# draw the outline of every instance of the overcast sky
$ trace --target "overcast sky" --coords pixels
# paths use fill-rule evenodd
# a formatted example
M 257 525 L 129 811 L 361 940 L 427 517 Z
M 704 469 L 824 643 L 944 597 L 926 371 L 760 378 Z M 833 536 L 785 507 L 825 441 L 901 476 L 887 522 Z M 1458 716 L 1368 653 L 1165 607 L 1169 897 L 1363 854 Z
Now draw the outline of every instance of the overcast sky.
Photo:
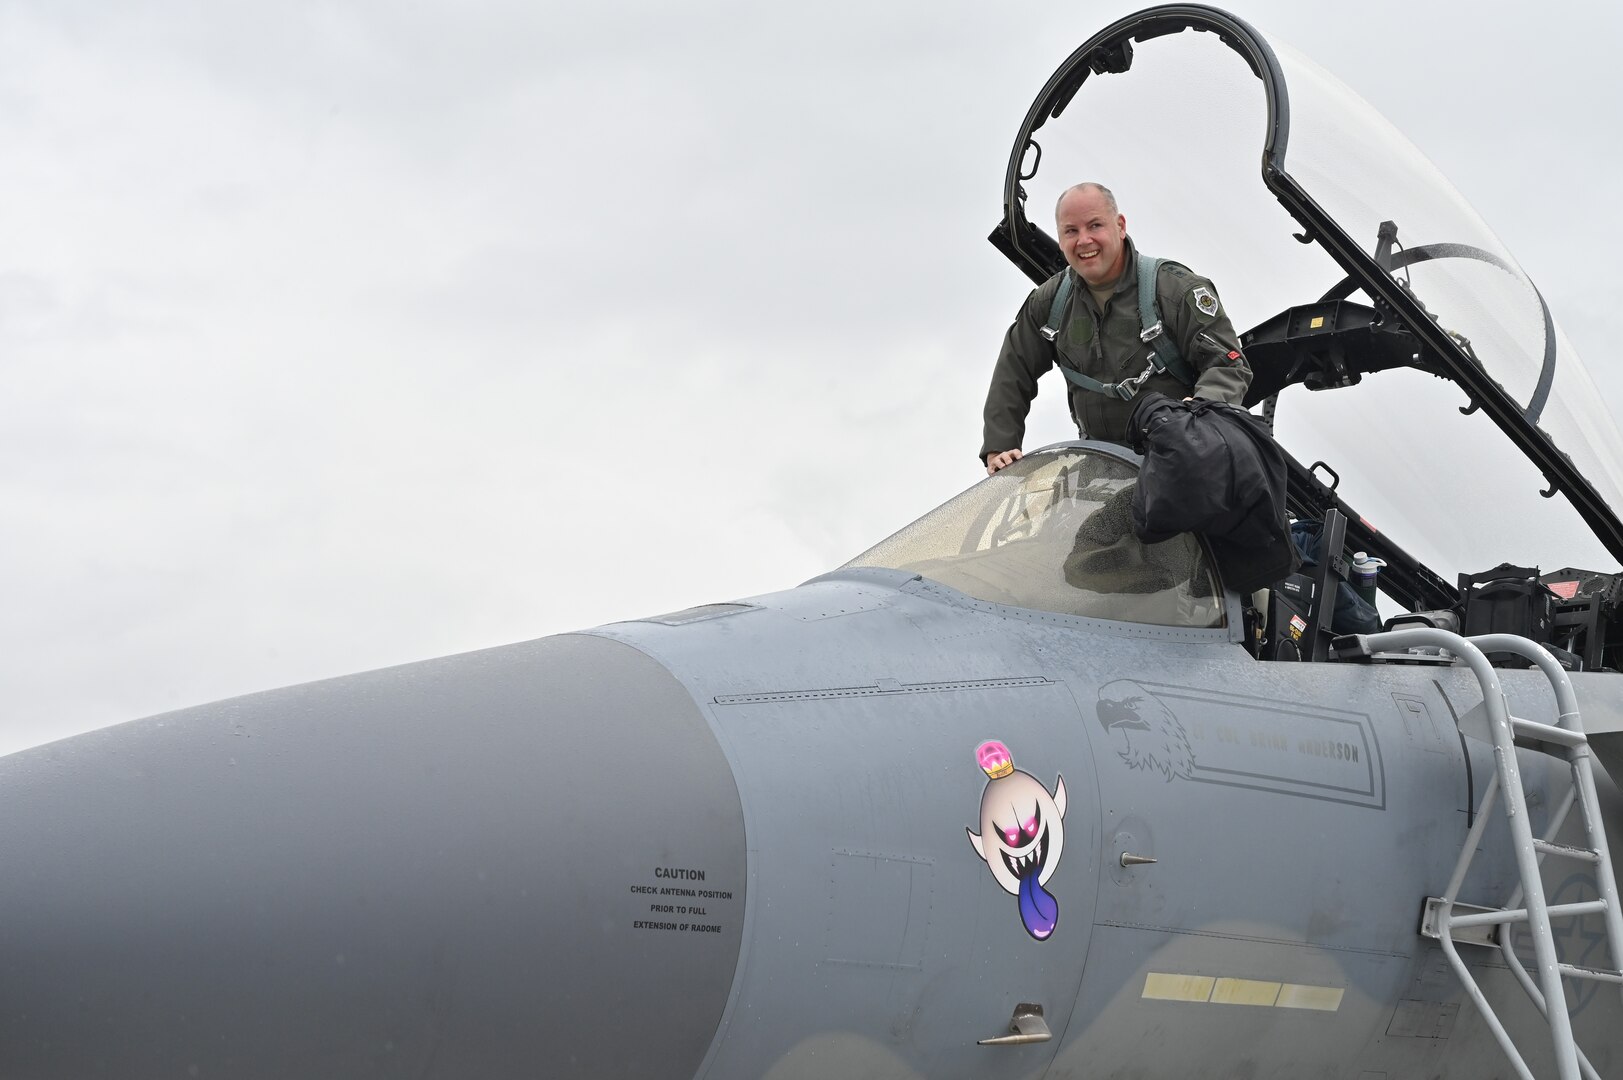
M 1072 49 L 1132 3 L 813 3 L 127 3 L 52 1 L 0 3 L 0 752 L 215 698 L 789 587 L 837 565 L 974 481 L 981 401 L 998 340 L 1029 285 L 983 239 L 999 218 L 1002 176 L 1015 129 L 1045 78 Z M 1338 74 L 1424 149 L 1491 224 L 1541 289 L 1604 390 L 1623 395 L 1614 347 L 1623 292 L 1619 78 L 1612 54 L 1623 19 L 1608 3 L 1552 4 L 1541 28 L 1524 5 L 1319 4 L 1272 0 L 1230 7 Z M 1070 437 L 1057 384 L 1039 400 L 1027 446 Z

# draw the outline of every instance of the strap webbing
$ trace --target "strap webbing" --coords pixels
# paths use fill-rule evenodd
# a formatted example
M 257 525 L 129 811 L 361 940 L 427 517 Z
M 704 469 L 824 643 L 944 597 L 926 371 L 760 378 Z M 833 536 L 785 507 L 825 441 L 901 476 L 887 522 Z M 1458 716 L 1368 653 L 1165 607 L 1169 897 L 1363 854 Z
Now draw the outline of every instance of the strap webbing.
M 1051 342 L 1056 339 L 1063 312 L 1073 290 L 1072 274 L 1066 270 L 1051 305 L 1047 321 L 1040 331 L 1043 337 Z
M 1140 254 L 1137 258 L 1138 300 L 1142 337 L 1150 346 L 1150 362 L 1155 371 L 1169 374 L 1188 387 L 1194 387 L 1197 375 L 1182 357 L 1176 343 L 1164 331 L 1159 316 L 1156 283 L 1161 259 Z M 1132 387 L 1119 383 L 1103 383 L 1062 364 L 1057 364 L 1063 375 L 1072 383 L 1089 391 L 1128 400 L 1134 397 L 1145 376 L 1130 380 Z M 1074 288 L 1072 273 L 1067 271 L 1063 275 L 1050 307 L 1047 321 L 1041 329 L 1042 337 L 1051 342 L 1057 338 L 1062 318 Z
M 1138 259 L 1138 304 L 1143 338 L 1151 346 L 1151 361 L 1157 371 L 1169 373 L 1187 387 L 1193 387 L 1197 378 L 1190 366 L 1182 357 L 1175 342 L 1164 332 L 1157 305 L 1157 272 L 1162 260 L 1139 253 Z
M 1090 391 L 1127 400 L 1131 400 L 1136 395 L 1136 389 L 1117 383 L 1102 383 L 1073 369 L 1060 365 L 1056 365 L 1063 375 L 1074 384 Z
M 1047 321 L 1041 330 L 1043 337 L 1050 341 L 1055 341 L 1065 308 L 1073 290 L 1073 279 L 1070 272 L 1065 272 L 1051 304 Z M 1134 392 L 1115 383 L 1103 383 L 1062 364 L 1055 364 L 1064 376 L 1073 383 L 1089 391 L 1130 400 Z

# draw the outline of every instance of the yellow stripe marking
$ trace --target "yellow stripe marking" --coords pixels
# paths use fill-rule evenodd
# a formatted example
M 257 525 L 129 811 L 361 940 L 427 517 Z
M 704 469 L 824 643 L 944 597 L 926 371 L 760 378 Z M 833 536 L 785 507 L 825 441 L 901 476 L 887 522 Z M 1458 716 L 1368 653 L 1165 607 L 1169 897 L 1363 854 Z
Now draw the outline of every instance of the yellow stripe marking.
M 1281 990 L 1281 983 L 1231 978 L 1217 978 L 1210 1000 L 1212 1003 L 1259 1006 L 1274 1006 Z
M 1344 988 L 1337 988 L 1295 984 L 1283 984 L 1277 1002 L 1277 1007 L 1333 1012 L 1339 1010 L 1344 992 Z
M 1334 1012 L 1339 1010 L 1345 992 L 1344 988 L 1237 978 L 1151 972 L 1146 975 L 1142 999 L 1269 1007 Z
M 1152 972 L 1147 975 L 1142 998 L 1161 1000 L 1205 1002 L 1209 999 L 1215 981 L 1212 977 L 1156 973 Z

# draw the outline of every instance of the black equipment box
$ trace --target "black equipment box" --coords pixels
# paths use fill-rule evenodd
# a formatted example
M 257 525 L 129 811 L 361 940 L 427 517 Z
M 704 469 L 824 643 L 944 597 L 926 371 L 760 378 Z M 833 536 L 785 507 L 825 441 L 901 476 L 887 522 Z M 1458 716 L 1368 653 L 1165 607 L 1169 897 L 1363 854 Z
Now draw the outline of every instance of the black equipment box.
M 1520 636 L 1544 646 L 1567 668 L 1584 668 L 1581 656 L 1569 651 L 1556 641 L 1557 616 L 1560 597 L 1544 582 L 1537 567 L 1522 567 L 1506 563 L 1480 573 L 1459 575 L 1461 634 L 1468 638 L 1486 634 L 1506 634 Z M 1486 652 L 1488 659 L 1497 666 L 1526 668 L 1532 666 L 1530 661 L 1510 653 Z
M 1261 660 L 1299 661 L 1312 658 L 1312 642 L 1302 640 L 1310 625 L 1317 583 L 1313 577 L 1300 573 L 1293 573 L 1272 587 L 1269 596 L 1265 638 L 1261 646 Z
M 1462 606 L 1462 634 L 1467 637 L 1498 633 L 1523 636 L 1541 644 L 1550 643 L 1557 596 L 1541 581 L 1537 568 L 1519 567 L 1507 563 L 1478 574 L 1459 574 L 1458 583 Z
M 1555 644 L 1573 654 L 1581 661 L 1583 670 L 1618 670 L 1623 664 L 1623 580 L 1617 575 L 1573 568 L 1564 568 L 1541 575 L 1541 580 L 1557 598 L 1551 637 Z

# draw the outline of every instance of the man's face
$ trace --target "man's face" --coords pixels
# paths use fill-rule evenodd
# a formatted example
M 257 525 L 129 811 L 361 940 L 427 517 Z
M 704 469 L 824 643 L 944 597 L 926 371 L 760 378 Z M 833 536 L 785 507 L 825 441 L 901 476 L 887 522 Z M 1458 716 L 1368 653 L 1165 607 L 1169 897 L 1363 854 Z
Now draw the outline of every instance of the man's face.
M 1067 193 L 1056 208 L 1056 224 L 1059 243 L 1068 263 L 1089 285 L 1096 287 L 1114 283 L 1122 272 L 1124 260 L 1125 218 L 1112 210 L 1108 199 L 1098 189 L 1087 188 Z

